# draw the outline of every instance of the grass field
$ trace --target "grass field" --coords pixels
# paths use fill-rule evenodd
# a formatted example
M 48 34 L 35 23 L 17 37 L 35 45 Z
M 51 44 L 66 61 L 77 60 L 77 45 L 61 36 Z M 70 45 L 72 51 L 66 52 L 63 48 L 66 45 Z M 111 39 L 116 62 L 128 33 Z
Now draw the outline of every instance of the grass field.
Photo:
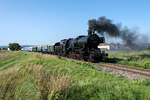
M 109 53 L 109 59 L 112 59 L 114 63 L 116 63 L 126 65 L 132 66 L 145 68 L 146 69 L 150 69 L 150 50 L 145 50 L 143 51 L 138 51 L 140 52 L 132 51 L 111 51 L 107 52 Z
M 91 64 L 73 61 L 64 59 L 60 57 L 49 55 L 45 55 L 37 53 L 23 52 L 6 52 L 8 53 L 15 54 L 9 58 L 7 56 L 6 59 L 0 60 L 0 100 L 150 100 L 150 80 L 127 80 L 122 77 L 113 76 L 108 73 L 98 71 L 92 68 Z M 4 54 L 1 51 L 0 54 Z

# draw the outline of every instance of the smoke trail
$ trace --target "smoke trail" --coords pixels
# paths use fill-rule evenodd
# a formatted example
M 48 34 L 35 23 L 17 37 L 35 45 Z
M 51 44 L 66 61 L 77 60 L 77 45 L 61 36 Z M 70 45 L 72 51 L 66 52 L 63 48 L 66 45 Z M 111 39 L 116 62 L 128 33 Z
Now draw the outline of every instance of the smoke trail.
M 88 21 L 89 28 L 88 31 L 88 35 L 92 34 L 96 32 L 103 35 L 103 34 L 107 34 L 112 37 L 119 37 L 122 41 L 123 39 L 124 44 L 130 48 L 133 49 L 138 49 L 142 48 L 143 44 L 143 43 L 147 42 L 147 38 L 142 35 L 138 35 L 136 31 L 130 30 L 130 29 L 126 27 L 122 28 L 121 25 L 112 23 L 112 20 L 108 19 L 107 18 L 103 16 L 104 17 L 100 17 L 98 20 L 94 19 Z
M 88 34 L 90 35 L 91 34 L 97 32 L 101 34 L 104 34 L 105 31 L 107 34 L 110 34 L 108 35 L 114 37 L 119 36 L 119 31 L 116 25 L 112 23 L 112 21 L 108 19 L 103 16 L 104 17 L 100 17 L 97 21 L 96 19 L 89 20 L 88 24 L 89 24 Z
M 125 45 L 132 49 L 136 48 L 137 46 L 136 41 L 135 41 L 138 37 L 135 31 L 132 31 L 130 30 L 126 27 L 120 31 L 120 37 L 123 41 Z
M 121 28 L 121 26 L 119 27 L 120 33 L 120 37 L 123 41 L 125 45 L 131 49 L 136 50 L 141 50 L 146 48 L 145 46 L 145 42 L 146 44 L 148 42 L 148 38 L 144 35 L 140 34 L 137 30 L 132 30 L 127 27 Z

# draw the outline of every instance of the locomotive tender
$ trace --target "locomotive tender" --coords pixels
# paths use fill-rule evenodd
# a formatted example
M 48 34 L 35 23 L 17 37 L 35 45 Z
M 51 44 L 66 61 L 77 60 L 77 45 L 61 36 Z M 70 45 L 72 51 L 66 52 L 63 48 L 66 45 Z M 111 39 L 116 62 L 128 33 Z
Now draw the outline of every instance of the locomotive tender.
M 93 33 L 94 34 L 90 34 L 87 36 L 79 36 L 76 38 L 72 38 L 61 40 L 61 41 L 54 44 L 55 45 L 40 46 L 36 47 L 32 47 L 32 51 L 35 52 L 40 52 L 54 54 L 60 56 L 61 56 L 83 60 L 92 62 L 96 62 L 100 61 L 105 58 L 108 54 L 105 54 L 107 53 L 101 51 L 98 47 L 98 46 L 100 43 L 104 43 L 105 41 L 104 37 L 99 37 L 97 34 Z

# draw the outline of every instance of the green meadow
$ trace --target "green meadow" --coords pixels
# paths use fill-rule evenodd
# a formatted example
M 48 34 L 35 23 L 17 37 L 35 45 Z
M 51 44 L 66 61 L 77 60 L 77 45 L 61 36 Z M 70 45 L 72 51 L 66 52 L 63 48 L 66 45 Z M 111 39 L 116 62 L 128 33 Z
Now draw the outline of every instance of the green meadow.
M 150 50 L 146 50 L 142 51 L 110 51 L 108 52 L 109 56 L 108 59 L 109 57 L 110 62 L 119 64 L 131 66 L 136 67 L 140 67 L 146 69 L 150 69 Z
M 91 64 L 84 62 L 78 62 L 51 55 L 37 53 L 27 52 L 5 52 L 0 51 L 1 56 L 0 57 L 0 100 L 150 100 L 150 80 L 128 80 L 122 77 L 117 77 L 105 72 L 101 72 L 94 69 Z M 124 64 L 127 59 L 131 59 L 130 54 L 126 55 L 121 53 L 117 55 L 113 53 L 109 57 L 124 59 L 117 62 L 118 63 Z M 144 63 L 138 61 L 135 63 L 139 66 L 149 61 L 149 58 L 144 57 Z M 149 53 L 149 51 L 144 51 L 144 53 Z M 141 53 L 135 54 L 140 55 Z

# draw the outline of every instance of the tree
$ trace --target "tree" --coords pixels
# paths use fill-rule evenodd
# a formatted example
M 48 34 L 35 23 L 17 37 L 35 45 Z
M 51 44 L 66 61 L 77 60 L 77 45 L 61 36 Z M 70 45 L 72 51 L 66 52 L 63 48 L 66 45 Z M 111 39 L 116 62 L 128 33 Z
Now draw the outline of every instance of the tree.
M 21 46 L 17 43 L 10 43 L 8 47 L 9 47 L 10 50 L 15 51 L 21 50 Z

